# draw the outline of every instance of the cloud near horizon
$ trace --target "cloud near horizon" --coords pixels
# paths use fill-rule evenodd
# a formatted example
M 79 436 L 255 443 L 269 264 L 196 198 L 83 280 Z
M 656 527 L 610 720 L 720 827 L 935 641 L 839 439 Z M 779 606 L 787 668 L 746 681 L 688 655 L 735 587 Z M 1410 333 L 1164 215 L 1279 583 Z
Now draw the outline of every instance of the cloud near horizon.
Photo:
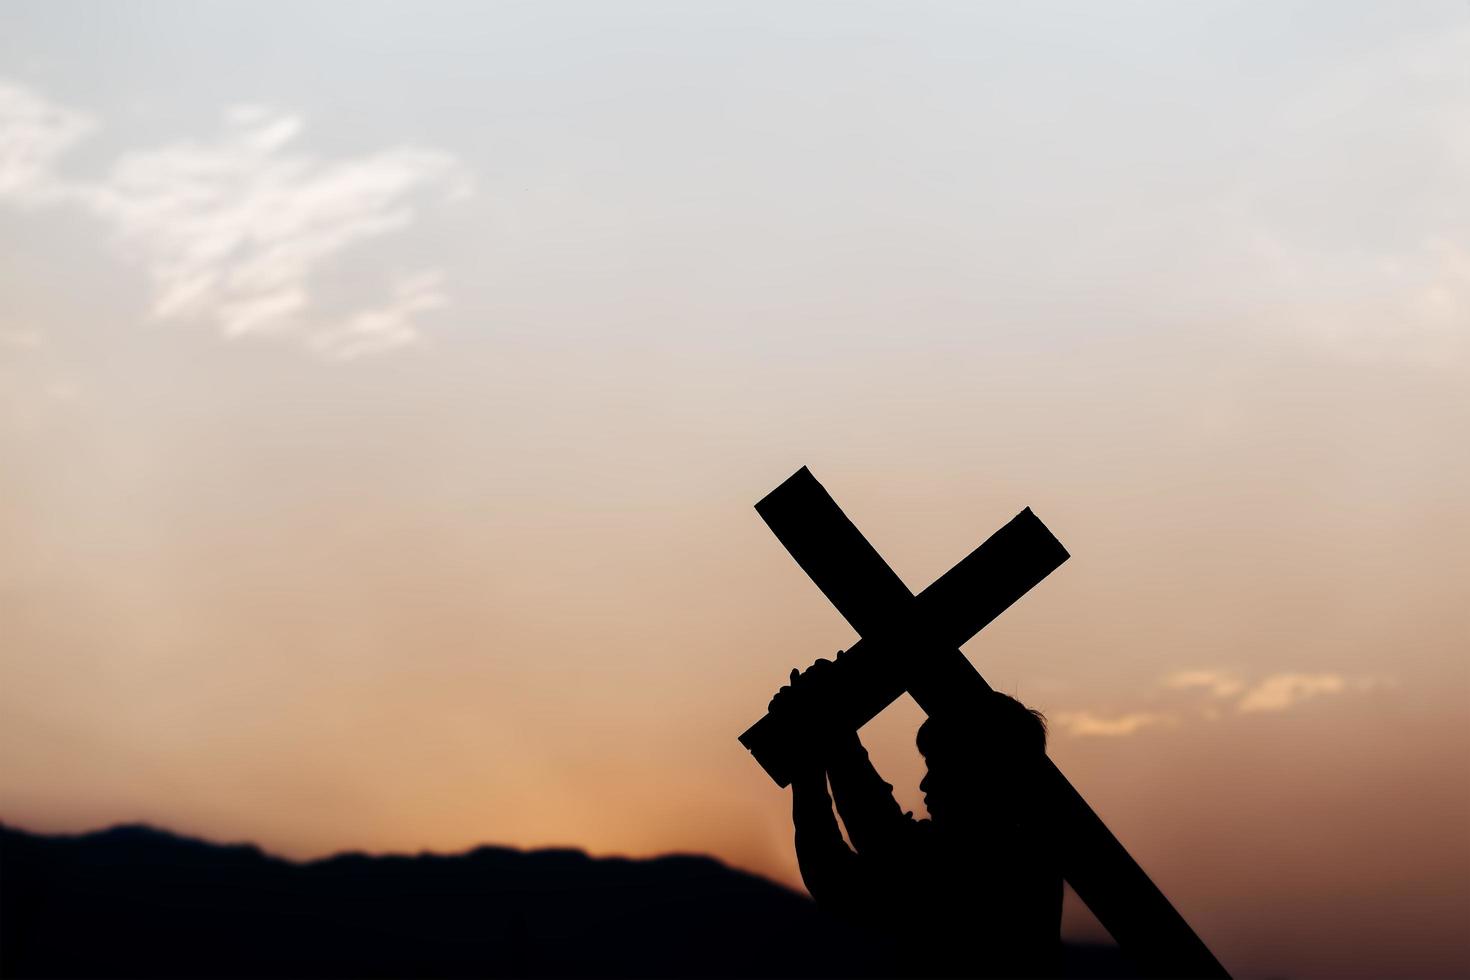
M 1198 669 L 1172 673 L 1161 680 L 1161 686 L 1170 690 L 1204 693 L 1208 701 L 1202 705 L 1198 703 L 1176 711 L 1139 710 L 1111 716 L 1084 710 L 1055 712 L 1049 717 L 1068 734 L 1077 737 L 1116 737 L 1135 734 L 1146 729 L 1180 724 L 1190 713 L 1216 721 L 1222 716 L 1214 701 L 1231 700 L 1234 713 L 1243 715 L 1286 711 L 1306 701 L 1326 695 L 1338 695 L 1354 691 L 1361 692 L 1394 685 L 1390 679 L 1379 677 L 1350 677 L 1333 673 L 1279 673 L 1250 684 L 1225 671 Z
M 1236 712 L 1241 713 L 1270 712 L 1283 711 L 1305 701 L 1327 694 L 1340 694 L 1350 690 L 1366 691 L 1386 684 L 1383 679 L 1370 677 L 1348 678 L 1335 674 L 1311 674 L 1288 673 L 1270 676 L 1252 688 L 1236 703 Z
M 433 191 L 449 200 L 470 192 L 469 172 L 458 158 L 443 149 L 403 146 L 328 162 L 293 149 L 304 126 L 302 117 L 263 106 L 243 105 L 228 109 L 220 133 L 206 141 L 180 140 L 120 154 L 100 180 L 71 180 L 56 172 L 58 160 L 97 127 L 90 115 L 51 103 L 23 86 L 0 80 L 0 201 L 27 208 L 70 204 L 104 223 L 145 267 L 153 285 L 151 316 L 163 320 L 193 320 L 213 323 L 223 336 L 292 335 L 323 356 L 340 359 L 411 345 L 420 338 L 417 315 L 448 305 L 440 269 L 413 270 L 396 278 L 385 301 L 345 314 L 325 310 L 319 296 L 320 276 L 346 251 L 408 227 L 417 217 L 416 206 Z
M 1244 683 L 1226 673 L 1210 670 L 1190 670 L 1171 674 L 1162 682 L 1165 687 L 1173 689 L 1187 689 L 1202 688 L 1215 698 L 1231 697 L 1244 689 Z
M 1051 721 L 1062 726 L 1068 734 L 1079 737 L 1116 737 L 1134 734 L 1146 728 L 1176 724 L 1178 720 L 1169 714 L 1153 712 L 1133 712 L 1114 717 L 1106 717 L 1087 711 L 1072 712 L 1057 712 L 1051 716 Z

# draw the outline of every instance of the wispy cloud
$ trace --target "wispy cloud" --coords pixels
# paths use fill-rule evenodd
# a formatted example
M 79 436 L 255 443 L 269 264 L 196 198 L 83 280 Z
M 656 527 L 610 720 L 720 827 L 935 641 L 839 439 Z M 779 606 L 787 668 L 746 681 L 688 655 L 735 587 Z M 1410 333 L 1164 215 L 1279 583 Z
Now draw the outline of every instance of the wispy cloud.
M 32 351 L 40 349 L 44 344 L 44 337 L 39 331 L 33 328 L 17 327 L 0 328 L 0 348 L 5 348 L 17 351 Z
M 314 292 L 321 274 L 346 251 L 410 226 L 425 197 L 453 198 L 468 192 L 468 171 L 454 155 L 440 149 L 405 146 L 329 162 L 294 149 L 305 125 L 299 116 L 256 105 L 230 108 L 217 135 L 204 141 L 184 140 L 122 154 L 99 180 L 70 180 L 56 172 L 57 159 L 94 126 L 85 114 L 54 105 L 18 85 L 0 83 L 0 200 L 27 206 L 68 203 L 102 220 L 144 265 L 154 287 L 151 313 L 156 319 L 210 321 L 227 337 L 266 334 L 297 336 L 324 355 L 343 358 L 409 345 L 419 338 L 416 315 L 447 305 L 442 272 L 430 269 L 400 278 L 384 302 L 342 315 L 324 313 Z
M 410 343 L 416 338 L 417 332 L 413 319 L 413 315 L 446 306 L 449 301 L 442 287 L 443 275 L 435 270 L 400 279 L 394 284 L 392 300 L 376 309 L 359 312 L 333 328 L 317 334 L 311 341 L 314 348 L 332 356 L 350 358 Z
M 1172 673 L 1163 679 L 1160 685 L 1171 690 L 1202 690 L 1215 700 L 1229 700 L 1234 711 L 1242 714 L 1286 710 L 1304 701 L 1325 695 L 1335 695 L 1353 691 L 1365 691 L 1391 683 L 1385 678 L 1366 676 L 1351 676 L 1330 672 L 1309 673 L 1295 672 L 1277 673 L 1248 684 L 1230 672 L 1208 669 L 1199 669 Z M 1208 710 L 1218 715 L 1217 709 L 1212 707 Z
M 1394 360 L 1436 367 L 1462 363 L 1470 353 L 1470 195 L 1463 177 L 1470 160 L 1465 111 L 1470 98 L 1470 30 L 1462 29 L 1383 48 L 1371 57 L 1348 59 L 1302 90 L 1282 99 L 1269 123 L 1277 139 L 1244 174 L 1226 210 L 1227 233 L 1253 262 L 1261 321 L 1275 328 L 1293 331 L 1334 355 L 1361 361 Z M 1388 158 L 1377 151 L 1387 141 L 1398 151 Z M 1359 166 L 1341 167 L 1344 158 L 1364 161 Z
M 1295 673 L 1284 673 L 1268 677 L 1250 689 L 1237 703 L 1236 710 L 1241 713 L 1284 711 L 1300 703 L 1320 696 L 1341 694 L 1350 690 L 1368 690 L 1381 684 L 1380 679 L 1363 677 L 1351 679 L 1338 674 L 1328 673 L 1311 674 Z
M 83 138 L 94 126 L 92 119 L 80 112 L 51 104 L 22 86 L 0 80 L 0 198 L 25 205 L 48 203 L 65 191 L 53 172 L 54 164 L 60 156 Z
M 1081 737 L 1117 737 L 1131 735 L 1146 728 L 1177 723 L 1172 715 L 1164 713 L 1141 711 L 1111 717 L 1098 715 L 1088 711 L 1056 712 L 1049 716 L 1050 721 L 1061 726 L 1071 735 Z
M 1470 244 L 1435 235 L 1397 253 L 1345 253 L 1292 241 L 1281 232 L 1262 227 L 1255 232 L 1253 248 L 1271 276 L 1292 299 L 1280 301 L 1272 318 L 1289 325 L 1324 348 L 1353 361 L 1373 361 L 1385 358 L 1428 366 L 1443 366 L 1460 361 L 1470 350 Z
M 1172 689 L 1183 689 L 1202 688 L 1215 698 L 1227 698 L 1239 693 L 1245 687 L 1242 682 L 1229 674 L 1213 670 L 1191 670 L 1173 673 L 1164 679 L 1163 686 Z
M 1287 711 L 1308 700 L 1325 696 L 1367 691 L 1395 685 L 1390 678 L 1371 676 L 1351 676 L 1328 672 L 1316 673 L 1282 672 L 1248 683 L 1230 672 L 1212 669 L 1193 669 L 1169 674 L 1160 681 L 1161 688 L 1185 693 L 1186 701 L 1170 701 L 1162 707 L 1108 714 L 1085 710 L 1051 712 L 1048 718 L 1065 733 L 1076 737 L 1118 737 L 1132 735 L 1150 728 L 1178 725 L 1193 719 L 1220 720 L 1228 714 L 1243 715 Z

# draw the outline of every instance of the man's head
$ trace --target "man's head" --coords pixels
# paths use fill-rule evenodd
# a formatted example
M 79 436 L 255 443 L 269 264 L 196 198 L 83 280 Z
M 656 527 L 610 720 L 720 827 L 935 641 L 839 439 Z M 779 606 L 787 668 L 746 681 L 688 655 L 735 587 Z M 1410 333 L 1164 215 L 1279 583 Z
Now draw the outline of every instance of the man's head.
M 918 729 L 917 744 L 929 771 L 919 785 L 931 817 L 937 825 L 952 819 L 1014 819 L 1028 809 L 1036 772 L 1045 754 L 1046 728 L 1044 717 L 1010 696 L 990 691 L 973 712 L 961 718 L 927 719 Z

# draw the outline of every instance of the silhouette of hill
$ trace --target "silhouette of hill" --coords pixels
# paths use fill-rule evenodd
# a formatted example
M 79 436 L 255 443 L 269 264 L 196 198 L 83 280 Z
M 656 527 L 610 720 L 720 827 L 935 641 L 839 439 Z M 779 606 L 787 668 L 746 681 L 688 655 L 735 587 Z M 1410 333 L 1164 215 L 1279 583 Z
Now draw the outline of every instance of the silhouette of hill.
M 486 846 L 458 855 L 381 856 L 346 854 L 301 864 L 279 859 L 248 845 L 216 845 L 132 824 L 78 836 L 41 836 L 0 825 L 0 975 L 8 977 L 863 977 L 892 973 L 884 953 L 820 913 L 807 897 L 708 857 L 677 855 L 649 859 L 593 858 L 571 849 L 526 851 Z M 1078 976 L 1123 977 L 1125 969 L 1112 947 L 1069 947 L 1068 964 Z

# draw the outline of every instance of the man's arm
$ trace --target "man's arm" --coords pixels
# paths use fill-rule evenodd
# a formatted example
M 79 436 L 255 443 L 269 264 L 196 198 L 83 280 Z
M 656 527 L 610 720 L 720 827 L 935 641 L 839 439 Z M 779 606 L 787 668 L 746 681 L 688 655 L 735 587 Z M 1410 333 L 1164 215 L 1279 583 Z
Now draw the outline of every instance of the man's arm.
M 804 768 L 818 774 L 805 777 L 807 785 L 802 795 L 814 801 L 811 805 L 815 821 L 818 810 L 825 821 L 832 821 L 831 803 L 827 795 L 826 780 L 820 776 L 820 767 L 825 767 L 842 821 L 857 853 L 879 853 L 895 845 L 913 823 L 912 815 L 903 813 L 892 796 L 892 788 L 875 771 L 856 732 L 843 729 L 836 719 L 824 716 L 822 699 L 813 696 L 826 681 L 822 680 L 834 667 L 834 662 L 819 658 L 804 672 L 792 668 L 789 684 L 778 691 L 767 708 L 770 713 L 792 712 L 791 717 L 800 719 L 799 732 L 809 760 Z M 840 650 L 836 659 L 840 661 L 844 655 Z
M 843 839 L 829 797 L 824 763 L 829 753 L 827 743 L 831 728 L 816 718 L 812 704 L 801 705 L 812 684 L 811 672 L 819 673 L 831 663 L 820 659 L 805 676 L 794 667 L 790 674 L 790 684 L 779 689 L 768 706 L 769 712 L 798 712 L 803 721 L 799 737 L 803 740 L 802 760 L 791 780 L 796 853 L 803 880 L 809 892 L 819 905 L 840 915 L 850 916 L 858 902 L 857 892 L 861 879 L 859 860 Z
M 826 909 L 849 918 L 860 900 L 857 891 L 860 881 L 858 858 L 842 839 L 833 811 L 825 774 L 819 769 L 808 771 L 792 780 L 795 849 L 803 881 L 815 901 Z
M 892 788 L 875 769 L 856 731 L 832 740 L 827 763 L 833 798 L 852 845 L 861 854 L 877 854 L 898 845 L 914 823 L 913 815 L 902 810 L 892 795 Z

